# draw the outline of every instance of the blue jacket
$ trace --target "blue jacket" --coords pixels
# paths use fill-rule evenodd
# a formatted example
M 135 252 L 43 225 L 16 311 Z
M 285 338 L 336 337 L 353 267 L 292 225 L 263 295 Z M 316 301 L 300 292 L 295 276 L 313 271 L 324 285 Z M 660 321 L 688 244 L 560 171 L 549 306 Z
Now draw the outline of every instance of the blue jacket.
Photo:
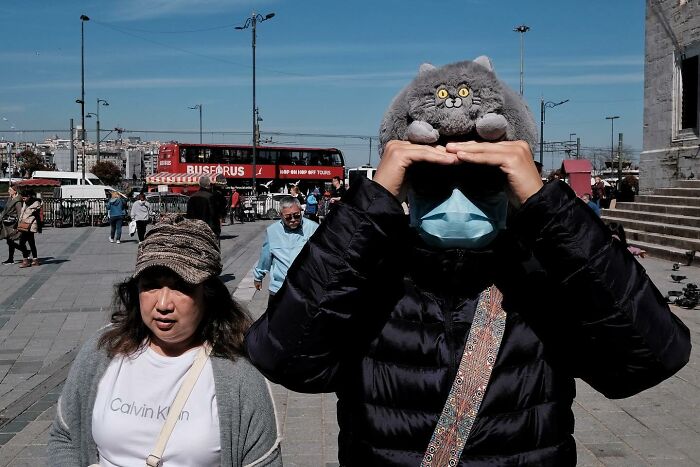
M 271 273 L 269 289 L 270 293 L 276 293 L 283 284 L 289 268 L 298 254 L 319 225 L 308 219 L 302 219 L 300 227 L 295 230 L 289 229 L 282 221 L 274 223 L 266 229 L 265 238 L 258 263 L 254 269 L 254 277 L 255 281 L 261 281 L 267 273 Z
M 111 198 L 107 203 L 107 207 L 108 213 L 111 218 L 118 217 L 126 215 L 126 202 L 121 198 Z

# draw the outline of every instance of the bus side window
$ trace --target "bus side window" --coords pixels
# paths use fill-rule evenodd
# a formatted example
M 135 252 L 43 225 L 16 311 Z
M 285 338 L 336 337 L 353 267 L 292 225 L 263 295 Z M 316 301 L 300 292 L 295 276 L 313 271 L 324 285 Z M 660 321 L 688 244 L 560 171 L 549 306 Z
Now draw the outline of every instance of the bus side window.
M 279 155 L 278 162 L 280 164 L 292 164 L 293 162 L 291 155 L 289 151 L 281 151 Z
M 332 161 L 331 160 L 331 165 L 336 167 L 341 166 L 343 165 L 342 156 L 338 153 L 331 153 L 331 157 Z

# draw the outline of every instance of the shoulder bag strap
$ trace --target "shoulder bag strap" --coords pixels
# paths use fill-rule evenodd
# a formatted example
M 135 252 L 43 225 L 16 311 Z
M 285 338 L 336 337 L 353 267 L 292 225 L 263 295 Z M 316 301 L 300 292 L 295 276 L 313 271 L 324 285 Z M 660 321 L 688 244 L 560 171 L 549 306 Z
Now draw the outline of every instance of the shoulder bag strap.
M 182 384 L 168 412 L 168 415 L 159 435 L 155 446 L 151 453 L 146 460 L 146 466 L 151 467 L 162 467 L 162 456 L 168 441 L 185 404 L 204 367 L 211 352 L 211 348 L 208 344 L 204 344 L 198 352 L 192 365 L 188 371 Z
M 506 323 L 506 315 L 501 305 L 503 295 L 494 285 L 481 293 L 456 376 L 440 417 L 422 461 L 421 467 L 457 465 L 482 402 L 501 343 Z

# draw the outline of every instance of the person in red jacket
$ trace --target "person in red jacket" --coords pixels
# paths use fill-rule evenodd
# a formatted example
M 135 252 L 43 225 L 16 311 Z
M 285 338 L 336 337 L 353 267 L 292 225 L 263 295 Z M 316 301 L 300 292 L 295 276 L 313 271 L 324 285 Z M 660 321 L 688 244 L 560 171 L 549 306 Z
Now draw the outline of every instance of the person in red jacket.
M 230 223 L 233 224 L 235 223 L 235 219 L 238 219 L 243 224 L 243 220 L 241 214 L 241 208 L 240 195 L 235 187 L 232 187 L 232 191 L 231 198 L 229 214 L 230 218 Z

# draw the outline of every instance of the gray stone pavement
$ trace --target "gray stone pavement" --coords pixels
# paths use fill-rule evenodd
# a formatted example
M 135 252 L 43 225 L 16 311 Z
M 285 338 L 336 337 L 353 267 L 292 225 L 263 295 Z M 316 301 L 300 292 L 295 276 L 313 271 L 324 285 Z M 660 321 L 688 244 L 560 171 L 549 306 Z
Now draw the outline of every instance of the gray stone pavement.
M 128 276 L 133 268 L 137 243 L 128 237 L 121 245 L 109 244 L 107 228 L 46 229 L 36 240 L 43 266 L 21 269 L 16 265 L 0 267 L 0 437 L 0 467 L 45 465 L 47 434 L 61 387 L 76 351 L 84 340 L 107 321 L 114 283 Z M 619 400 L 607 400 L 582 382 L 577 382 L 578 393 L 574 406 L 579 465 L 647 465 L 670 466 L 700 465 L 700 361 L 698 357 L 700 342 L 700 309 L 688 310 L 672 306 L 672 310 L 691 328 L 694 348 L 690 363 L 675 376 L 657 387 L 631 398 Z M 295 393 L 273 384 L 273 394 L 278 411 L 285 466 L 337 466 L 336 397 L 331 394 L 312 395 Z M 238 300 L 247 305 L 255 318 L 264 312 L 268 294 L 254 291 L 250 270 L 257 258 L 266 221 L 223 227 L 222 243 L 224 262 L 223 279 Z M 700 283 L 700 267 L 683 267 L 677 272 L 688 277 L 679 284 L 670 280 L 672 262 L 646 258 L 640 260 L 660 291 L 679 290 L 688 282 Z

